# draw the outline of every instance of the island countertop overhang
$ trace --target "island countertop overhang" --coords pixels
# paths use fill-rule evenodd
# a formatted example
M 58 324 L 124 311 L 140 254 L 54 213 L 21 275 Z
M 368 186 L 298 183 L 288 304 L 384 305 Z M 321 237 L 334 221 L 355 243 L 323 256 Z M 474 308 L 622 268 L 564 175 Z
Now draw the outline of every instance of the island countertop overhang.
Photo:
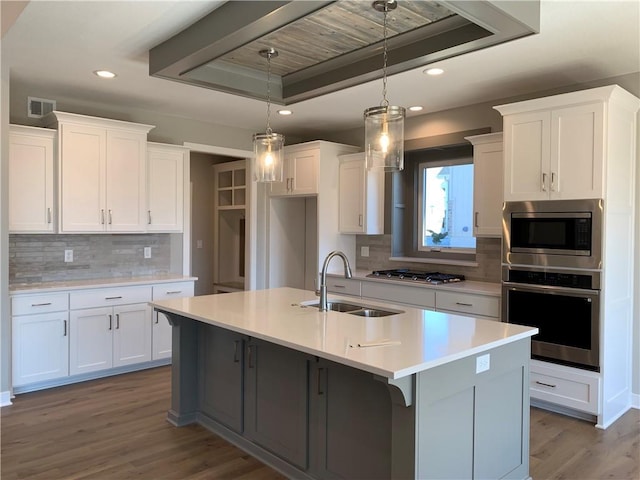
M 391 379 L 398 379 L 466 357 L 480 354 L 488 350 L 529 337 L 537 333 L 537 329 L 522 326 L 380 302 L 330 295 L 329 300 L 341 300 L 385 309 L 400 310 L 404 313 L 383 317 L 367 318 L 333 311 L 321 312 L 315 307 L 306 306 L 318 300 L 314 292 L 284 287 L 280 288 L 181 298 L 151 302 L 152 307 L 160 311 L 192 319 L 339 363 Z M 358 347 L 358 344 L 372 343 L 390 341 L 389 345 Z

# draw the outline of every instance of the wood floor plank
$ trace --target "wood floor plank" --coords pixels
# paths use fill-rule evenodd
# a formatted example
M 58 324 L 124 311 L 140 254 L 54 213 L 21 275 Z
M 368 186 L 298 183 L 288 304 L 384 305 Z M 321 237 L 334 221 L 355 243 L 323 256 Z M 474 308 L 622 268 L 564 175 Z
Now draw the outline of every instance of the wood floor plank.
M 2 408 L 0 421 L 1 439 L 1 475 L 3 480 L 87 480 L 162 479 L 201 480 L 207 479 L 262 480 L 284 480 L 284 476 L 198 425 L 175 428 L 165 420 L 170 401 L 170 370 L 167 366 L 144 371 L 36 392 L 19 395 L 11 406 Z M 631 410 L 605 431 L 597 429 L 590 423 L 539 409 L 531 408 L 530 472 L 533 479 L 596 480 L 605 479 L 640 480 L 640 410 Z

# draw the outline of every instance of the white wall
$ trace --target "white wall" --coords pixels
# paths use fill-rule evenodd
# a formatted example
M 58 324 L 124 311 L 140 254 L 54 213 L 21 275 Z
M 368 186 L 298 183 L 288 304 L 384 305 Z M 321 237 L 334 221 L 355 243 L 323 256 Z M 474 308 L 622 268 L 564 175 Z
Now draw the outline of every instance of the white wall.
M 0 395 L 5 396 L 11 387 L 11 324 L 9 314 L 8 279 L 8 209 L 7 205 L 8 197 L 8 147 L 9 103 L 9 69 L 3 60 L 0 60 L 0 160 L 0 285 Z M 8 399 L 2 397 L 0 404 Z M 0 38 L 0 52 L 2 47 L 2 42 Z

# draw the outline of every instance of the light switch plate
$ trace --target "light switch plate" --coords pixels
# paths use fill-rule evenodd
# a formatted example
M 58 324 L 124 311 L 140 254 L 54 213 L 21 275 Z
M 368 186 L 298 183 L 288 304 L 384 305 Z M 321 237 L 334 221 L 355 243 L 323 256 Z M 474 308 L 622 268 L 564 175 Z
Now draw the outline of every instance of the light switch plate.
M 144 247 L 144 258 L 147 259 L 151 258 L 151 247 Z
M 73 262 L 73 250 L 71 249 L 68 249 L 64 250 L 64 262 Z
M 364 257 L 369 257 L 369 246 L 362 246 L 361 249 L 361 256 Z

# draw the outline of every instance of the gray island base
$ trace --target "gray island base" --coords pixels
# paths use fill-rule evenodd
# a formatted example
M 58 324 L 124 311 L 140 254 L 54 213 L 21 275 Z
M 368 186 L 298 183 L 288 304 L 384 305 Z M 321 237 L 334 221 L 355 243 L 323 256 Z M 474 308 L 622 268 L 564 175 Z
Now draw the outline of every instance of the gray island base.
M 172 394 L 168 421 L 177 426 L 198 423 L 293 479 L 529 479 L 529 379 L 530 335 L 520 338 L 398 378 L 392 378 L 309 353 L 308 348 L 294 348 L 248 334 L 248 328 L 208 320 L 201 313 L 190 315 L 188 306 L 156 302 L 152 306 L 167 314 L 173 329 Z M 391 347 L 371 347 L 390 351 Z

